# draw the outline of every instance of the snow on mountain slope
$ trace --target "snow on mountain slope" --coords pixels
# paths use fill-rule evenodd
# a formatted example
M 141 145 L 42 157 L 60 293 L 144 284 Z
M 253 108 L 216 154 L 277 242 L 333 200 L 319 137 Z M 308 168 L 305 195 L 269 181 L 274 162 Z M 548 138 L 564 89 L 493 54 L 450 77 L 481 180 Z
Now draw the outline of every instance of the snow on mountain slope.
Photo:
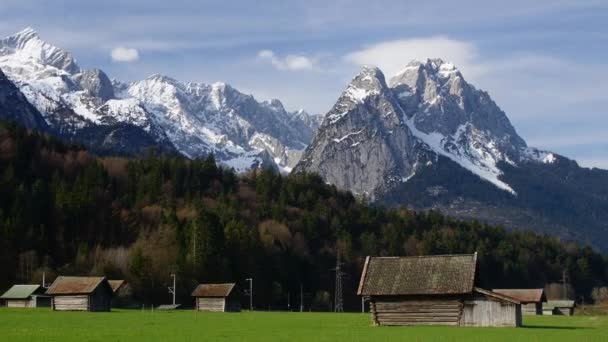
M 161 144 L 170 144 L 187 157 L 194 158 L 214 153 L 219 161 L 243 171 L 249 166 L 264 165 L 270 160 L 277 163 L 280 168 L 287 172 L 294 166 L 315 132 L 320 120 L 301 110 L 293 113 L 286 111 L 278 100 L 258 102 L 250 95 L 243 94 L 226 84 L 183 83 L 162 75 L 154 75 L 142 80 L 126 84 L 115 80 L 111 81 L 100 69 L 82 70 L 68 52 L 43 41 L 33 29 L 29 28 L 0 41 L 0 67 L 42 114 L 49 126 L 62 134 L 75 135 L 81 130 L 100 125 L 130 124 L 141 128 Z
M 424 62 L 415 61 L 408 64 L 402 71 L 392 78 L 390 84 L 394 91 L 404 113 L 408 118 L 407 122 L 414 134 L 431 147 L 434 151 L 451 159 L 470 171 L 500 188 L 515 194 L 512 188 L 500 179 L 502 172 L 497 165 L 502 161 L 513 165 L 521 161 L 530 160 L 525 141 L 518 135 L 505 114 L 492 100 L 487 93 L 479 90 L 467 83 L 459 70 L 451 63 L 445 62 L 440 59 L 430 59 Z

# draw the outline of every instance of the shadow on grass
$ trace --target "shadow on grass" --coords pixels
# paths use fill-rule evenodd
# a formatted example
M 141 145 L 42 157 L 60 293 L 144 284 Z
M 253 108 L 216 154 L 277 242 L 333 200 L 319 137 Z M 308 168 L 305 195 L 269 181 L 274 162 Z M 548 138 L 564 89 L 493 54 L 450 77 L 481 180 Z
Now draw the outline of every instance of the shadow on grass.
M 530 329 L 545 329 L 566 330 L 574 330 L 591 329 L 593 329 L 589 327 L 573 326 L 561 326 L 541 325 L 522 325 L 521 328 Z

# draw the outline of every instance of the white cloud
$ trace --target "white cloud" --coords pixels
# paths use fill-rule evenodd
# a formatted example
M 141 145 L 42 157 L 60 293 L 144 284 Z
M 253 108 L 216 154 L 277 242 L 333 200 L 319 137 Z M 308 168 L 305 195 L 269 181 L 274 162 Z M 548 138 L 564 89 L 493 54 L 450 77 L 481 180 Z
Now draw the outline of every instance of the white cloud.
M 301 55 L 295 55 L 291 54 L 281 58 L 274 53 L 273 51 L 269 50 L 263 50 L 258 53 L 258 58 L 265 61 L 269 62 L 276 68 L 280 70 L 298 71 L 303 70 L 311 70 L 315 68 L 315 60 L 311 58 Z
M 457 65 L 462 72 L 472 77 L 478 74 L 482 70 L 474 63 L 478 56 L 478 52 L 475 45 L 468 42 L 452 39 L 442 36 L 434 36 L 436 37 L 405 39 L 382 42 L 366 47 L 348 54 L 344 57 L 348 61 L 360 65 L 376 65 L 389 76 L 391 76 L 397 73 L 412 60 L 418 60 L 423 61 L 429 58 L 440 58 L 452 62 Z
M 117 62 L 130 62 L 137 61 L 139 58 L 139 53 L 137 49 L 132 48 L 120 47 L 116 47 L 118 48 L 114 48 L 111 52 L 111 59 Z

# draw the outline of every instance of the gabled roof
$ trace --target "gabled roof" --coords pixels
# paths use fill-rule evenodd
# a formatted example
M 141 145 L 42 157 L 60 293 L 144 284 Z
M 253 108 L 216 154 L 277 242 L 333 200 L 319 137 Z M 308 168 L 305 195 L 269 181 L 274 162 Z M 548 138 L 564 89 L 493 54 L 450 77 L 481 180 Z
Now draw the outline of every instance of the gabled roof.
M 125 283 L 125 281 L 123 280 L 108 280 L 108 282 L 112 289 L 113 293 L 116 293 Z
M 59 276 L 51 285 L 45 294 L 53 295 L 68 294 L 91 294 L 99 286 L 107 286 L 111 292 L 112 289 L 105 277 L 81 277 L 63 276 Z
M 20 284 L 18 285 L 14 285 L 8 290 L 0 297 L 2 299 L 27 299 L 42 287 L 39 285 L 26 285 Z
M 493 291 L 487 290 L 478 287 L 474 287 L 474 292 L 476 292 L 503 302 L 507 302 L 515 304 L 520 304 L 521 302 L 516 299 Z
M 367 257 L 359 284 L 358 295 L 419 295 L 442 294 L 464 294 L 473 292 L 475 277 L 477 254 L 402 257 Z
M 223 284 L 199 284 L 192 293 L 191 296 L 196 297 L 228 297 L 233 290 L 236 284 L 234 283 L 225 283 Z
M 546 297 L 544 293 L 544 289 L 540 288 L 536 289 L 492 289 L 493 292 L 502 294 L 513 298 L 519 300 L 522 304 L 533 303 L 546 302 Z

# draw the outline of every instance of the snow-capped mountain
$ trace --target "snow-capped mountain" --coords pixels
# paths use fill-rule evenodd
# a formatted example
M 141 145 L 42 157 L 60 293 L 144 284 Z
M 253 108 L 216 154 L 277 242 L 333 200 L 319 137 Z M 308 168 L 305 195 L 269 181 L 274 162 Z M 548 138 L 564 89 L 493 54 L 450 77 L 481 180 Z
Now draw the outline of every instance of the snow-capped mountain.
M 375 67 L 366 67 L 353 79 L 335 105 L 327 114 L 317 136 L 306 151 L 297 169 L 318 172 L 331 183 L 375 199 L 387 192 L 400 182 L 408 182 L 420 169 L 430 166 L 438 156 L 446 157 L 486 181 L 501 189 L 516 195 L 512 187 L 500 178 L 502 172 L 498 165 L 503 162 L 515 165 L 523 161 L 550 161 L 553 154 L 527 147 L 525 141 L 518 135 L 505 114 L 492 100 L 486 92 L 478 90 L 465 81 L 461 73 L 453 64 L 437 59 L 430 59 L 424 62 L 415 61 L 410 63 L 387 83 L 382 72 Z
M 120 132 L 136 132 L 137 140 L 145 136 L 167 150 L 176 150 L 187 157 L 194 158 L 214 153 L 219 161 L 240 171 L 264 164 L 269 165 L 274 164 L 286 171 L 290 171 L 311 139 L 319 120 L 303 111 L 288 112 L 278 100 L 258 102 L 250 95 L 244 94 L 226 84 L 183 83 L 162 75 L 154 75 L 144 80 L 126 83 L 115 80 L 111 81 L 103 71 L 97 69 L 85 70 L 80 68 L 70 53 L 43 41 L 34 30 L 29 28 L 0 41 L 0 67 L 39 111 L 52 129 L 60 135 L 82 139 L 93 136 L 102 142 L 114 141 L 92 134 L 96 127 L 104 127 L 98 132 L 107 131 L 109 127 L 131 127 Z M 128 141 L 126 136 L 121 140 Z
M 439 209 L 456 217 L 471 218 L 515 228 L 527 228 L 585 242 L 605 250 L 608 242 L 608 171 L 581 168 L 575 162 L 557 154 L 529 147 L 514 129 L 506 115 L 487 94 L 466 82 L 462 74 L 453 64 L 436 59 L 411 63 L 387 82 L 379 69 L 367 66 L 351 81 L 325 118 L 316 135 L 293 170 L 317 173 L 330 183 L 377 203 L 392 205 L 403 205 L 420 209 Z

